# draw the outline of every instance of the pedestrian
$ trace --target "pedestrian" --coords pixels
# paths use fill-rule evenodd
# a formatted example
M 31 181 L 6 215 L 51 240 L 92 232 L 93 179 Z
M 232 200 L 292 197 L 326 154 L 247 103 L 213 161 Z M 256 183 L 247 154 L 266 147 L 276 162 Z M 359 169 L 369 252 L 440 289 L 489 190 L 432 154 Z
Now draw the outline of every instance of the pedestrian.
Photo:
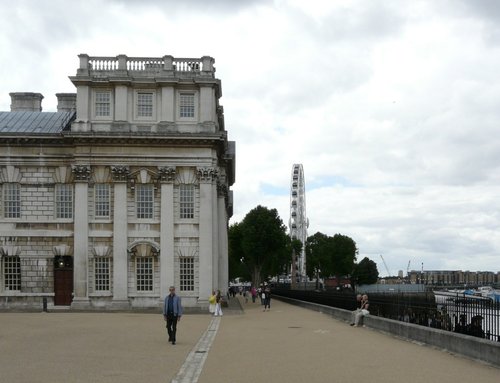
M 216 294 L 214 290 L 213 290 L 211 295 L 209 298 L 209 313 L 213 314 L 215 313 L 216 305 Z
M 253 285 L 251 288 L 251 290 L 252 302 L 255 303 L 257 294 L 257 291 Z
M 265 288 L 264 292 L 265 296 L 264 301 L 264 311 L 268 311 L 270 310 L 271 294 L 271 289 L 269 285 L 268 284 Z
M 181 298 L 175 294 L 175 287 L 170 285 L 169 289 L 169 293 L 166 297 L 164 301 L 163 314 L 167 329 L 169 337 L 169 341 L 174 345 L 176 344 L 176 336 L 177 324 L 180 320 L 183 313 Z
M 361 310 L 355 315 L 354 324 L 351 324 L 355 326 L 360 326 L 360 322 L 363 317 L 370 314 L 368 310 L 369 308 L 368 294 L 363 294 L 362 297 Z
M 223 314 L 221 308 L 221 294 L 220 290 L 217 290 L 216 299 L 215 311 L 214 316 L 222 316 Z

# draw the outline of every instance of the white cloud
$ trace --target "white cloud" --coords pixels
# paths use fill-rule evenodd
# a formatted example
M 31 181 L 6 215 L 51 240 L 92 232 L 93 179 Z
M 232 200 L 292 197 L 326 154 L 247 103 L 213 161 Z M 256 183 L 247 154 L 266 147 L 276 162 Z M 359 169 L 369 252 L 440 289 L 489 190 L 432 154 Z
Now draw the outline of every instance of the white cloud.
M 500 81 L 497 74 L 500 63 L 499 8 L 496 1 L 416 1 L 402 5 L 400 1 L 323 0 L 229 1 L 92 0 L 67 2 L 11 1 L 0 0 L 3 22 L 0 26 L 0 48 L 3 54 L 0 75 L 0 110 L 9 110 L 11 91 L 36 91 L 45 94 L 44 110 L 55 110 L 55 93 L 74 90 L 68 77 L 76 73 L 79 53 L 105 55 L 200 57 L 209 54 L 216 59 L 217 75 L 222 81 L 224 111 L 229 138 L 237 142 L 237 167 L 233 223 L 242 219 L 247 212 L 259 204 L 278 210 L 284 222 L 288 223 L 290 174 L 293 163 L 304 164 L 310 235 L 318 231 L 331 235 L 338 232 L 352 237 L 359 246 L 361 260 L 365 255 L 377 262 L 380 272 L 386 273 L 379 257 L 382 253 L 393 273 L 411 263 L 413 268 L 443 269 L 500 270 L 499 203 L 500 165 Z

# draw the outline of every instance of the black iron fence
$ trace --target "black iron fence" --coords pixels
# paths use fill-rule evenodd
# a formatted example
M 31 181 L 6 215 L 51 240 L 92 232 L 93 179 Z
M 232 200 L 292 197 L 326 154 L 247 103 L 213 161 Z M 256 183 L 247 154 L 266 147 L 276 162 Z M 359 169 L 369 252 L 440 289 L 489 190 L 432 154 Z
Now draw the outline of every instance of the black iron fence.
M 500 304 L 488 298 L 474 297 L 461 294 L 441 295 L 430 291 L 417 293 L 369 293 L 370 314 L 378 316 L 411 323 L 483 338 L 495 341 L 500 341 Z M 336 291 L 315 291 L 290 289 L 290 285 L 275 285 L 272 294 L 329 306 L 350 310 L 356 309 L 356 295 L 352 290 Z

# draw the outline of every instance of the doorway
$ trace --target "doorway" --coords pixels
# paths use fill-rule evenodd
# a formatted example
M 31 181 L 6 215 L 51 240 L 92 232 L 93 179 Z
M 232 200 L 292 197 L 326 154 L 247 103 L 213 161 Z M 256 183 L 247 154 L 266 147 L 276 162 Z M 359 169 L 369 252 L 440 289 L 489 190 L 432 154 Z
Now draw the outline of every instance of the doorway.
M 73 260 L 72 256 L 56 256 L 54 259 L 54 305 L 66 306 L 70 305 L 72 301 L 73 291 Z

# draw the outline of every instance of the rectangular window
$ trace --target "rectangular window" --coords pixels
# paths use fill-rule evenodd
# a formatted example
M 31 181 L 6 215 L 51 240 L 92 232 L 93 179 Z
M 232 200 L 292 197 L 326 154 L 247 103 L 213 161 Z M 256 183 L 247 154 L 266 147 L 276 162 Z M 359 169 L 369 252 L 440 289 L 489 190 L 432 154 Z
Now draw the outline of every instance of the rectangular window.
M 194 94 L 190 93 L 181 93 L 180 96 L 180 104 L 179 102 L 180 110 L 180 117 L 183 118 L 194 118 L 195 114 L 194 111 Z
M 95 113 L 96 117 L 109 117 L 111 114 L 111 95 L 109 91 L 97 91 L 95 94 Z
M 194 291 L 194 257 L 180 257 L 180 291 Z
M 153 210 L 154 190 L 152 185 L 140 184 L 136 186 L 136 206 L 137 218 L 142 219 L 153 219 Z
M 98 183 L 100 184 L 95 184 L 94 189 L 95 214 L 96 218 L 110 218 L 110 185 L 106 184 Z
M 137 291 L 153 291 L 153 267 L 154 261 L 153 257 L 136 257 L 136 271 Z
M 110 266 L 109 268 L 110 263 L 108 257 L 96 257 L 94 260 L 95 287 L 95 291 L 110 291 Z
M 138 93 L 137 94 L 137 117 L 152 117 L 153 115 L 153 93 L 150 93 L 140 92 Z
M 19 256 L 6 256 L 3 258 L 4 262 L 4 272 L 5 290 L 10 291 L 21 291 L 21 265 Z
M 55 197 L 56 209 L 56 218 L 70 219 L 73 218 L 73 192 L 71 184 L 56 184 L 55 193 L 56 193 Z
M 189 219 L 194 218 L 194 184 L 180 184 L 180 218 Z
M 5 183 L 3 186 L 4 218 L 20 218 L 21 214 L 21 200 L 20 185 L 16 183 Z

